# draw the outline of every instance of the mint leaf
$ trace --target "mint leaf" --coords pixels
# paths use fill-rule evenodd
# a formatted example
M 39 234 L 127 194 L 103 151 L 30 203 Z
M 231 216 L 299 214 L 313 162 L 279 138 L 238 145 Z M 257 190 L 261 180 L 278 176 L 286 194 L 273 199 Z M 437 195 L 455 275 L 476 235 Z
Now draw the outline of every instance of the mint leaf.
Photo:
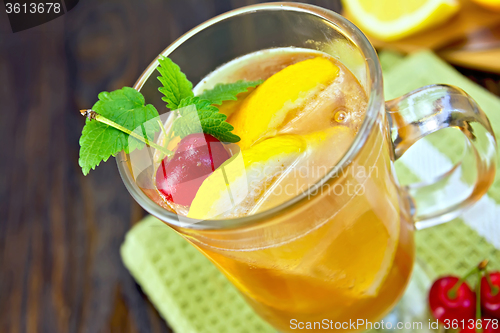
M 157 78 L 162 84 L 164 86 L 157 89 L 166 96 L 161 99 L 167 103 L 167 107 L 172 110 L 177 109 L 179 104 L 182 99 L 194 96 L 192 89 L 192 83 L 187 79 L 185 74 L 181 71 L 179 66 L 170 59 L 166 57 L 161 56 L 159 60 L 160 66 L 157 67 L 158 72 L 162 75 Z
M 212 89 L 203 91 L 198 97 L 205 100 L 209 100 L 212 104 L 221 105 L 223 101 L 230 100 L 237 100 L 236 96 L 240 93 L 245 92 L 249 89 L 247 88 L 255 87 L 263 82 L 265 80 L 252 81 L 248 81 L 240 80 L 234 83 L 224 84 L 218 84 Z
M 178 111 L 181 117 L 176 119 L 173 124 L 173 132 L 182 138 L 190 134 L 202 131 L 213 136 L 223 142 L 232 142 L 232 143 L 240 141 L 239 137 L 230 132 L 235 128 L 225 121 L 227 116 L 219 112 L 218 108 L 213 106 L 211 101 L 202 99 L 198 97 L 189 97 L 182 100 L 178 106 Z M 188 107 L 193 104 L 196 107 Z
M 141 133 L 137 133 L 151 141 L 154 139 L 154 135 L 160 128 L 156 121 L 145 123 L 159 116 L 157 111 L 151 104 L 145 105 L 145 100 L 142 94 L 134 89 L 129 87 L 124 88 L 110 92 L 102 92 L 98 95 L 99 101 L 95 103 L 92 109 L 101 115 L 133 132 L 138 126 L 142 126 Z M 93 120 L 87 119 L 80 140 L 80 154 L 79 163 L 85 176 L 89 171 L 99 165 L 101 161 L 107 161 L 110 156 L 114 156 L 119 152 L 123 150 L 128 153 L 136 149 L 142 149 L 145 144 L 139 140 L 132 137 L 125 133 L 106 124 Z

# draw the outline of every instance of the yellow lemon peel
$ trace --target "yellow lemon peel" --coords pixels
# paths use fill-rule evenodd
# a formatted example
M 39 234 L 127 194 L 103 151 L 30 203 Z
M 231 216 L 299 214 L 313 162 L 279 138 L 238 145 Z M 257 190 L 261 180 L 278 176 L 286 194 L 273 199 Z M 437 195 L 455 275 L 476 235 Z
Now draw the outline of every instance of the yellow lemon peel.
M 308 96 L 316 94 L 338 76 L 339 68 L 331 61 L 322 56 L 302 61 L 287 67 L 273 75 L 251 93 L 242 103 L 238 110 L 232 114 L 228 121 L 234 128 L 233 133 L 241 137 L 241 141 L 237 143 L 242 149 L 246 149 L 259 140 L 266 137 L 275 135 L 277 129 L 285 119 L 288 112 L 299 107 L 306 102 Z
M 273 180 L 300 157 L 306 148 L 306 143 L 299 135 L 284 135 L 265 140 L 246 150 L 242 150 L 222 165 L 203 182 L 192 203 L 187 217 L 203 219 L 240 216 L 245 214 L 257 200 L 266 185 Z
M 458 11 L 460 7 L 460 3 L 456 0 L 381 0 L 377 1 L 369 0 L 343 0 L 342 3 L 348 17 L 365 32 L 383 41 L 391 41 L 399 39 L 440 24 L 446 21 Z

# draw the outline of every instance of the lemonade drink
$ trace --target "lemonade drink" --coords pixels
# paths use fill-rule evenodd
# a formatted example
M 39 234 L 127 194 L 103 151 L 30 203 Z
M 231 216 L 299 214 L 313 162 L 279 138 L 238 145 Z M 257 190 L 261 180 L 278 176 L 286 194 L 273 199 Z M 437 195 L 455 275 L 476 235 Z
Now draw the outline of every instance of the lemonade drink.
M 372 132 L 357 156 L 343 169 L 338 169 L 334 175 L 293 210 L 285 208 L 253 227 L 218 230 L 200 230 L 176 227 L 180 233 L 216 264 L 239 289 L 258 313 L 282 332 L 291 332 L 304 327 L 313 332 L 336 328 L 349 331 L 366 329 L 346 327 L 345 322 L 362 320 L 373 322 L 380 319 L 399 299 L 410 276 L 413 260 L 413 229 L 406 206 L 398 200 L 398 188 L 393 176 L 390 139 L 386 130 Z M 220 108 L 241 138 L 238 146 L 228 147 L 234 156 L 232 162 L 222 166 L 204 181 L 190 207 L 168 206 L 171 210 L 195 219 L 224 219 L 251 216 L 276 207 L 305 191 L 330 172 L 350 146 L 362 122 L 368 99 L 365 91 L 356 78 L 342 63 L 324 53 L 294 48 L 282 48 L 257 52 L 232 61 L 205 77 L 194 90 L 196 94 L 219 83 L 263 79 L 264 83 L 253 90 L 239 95 L 237 101 L 225 102 Z

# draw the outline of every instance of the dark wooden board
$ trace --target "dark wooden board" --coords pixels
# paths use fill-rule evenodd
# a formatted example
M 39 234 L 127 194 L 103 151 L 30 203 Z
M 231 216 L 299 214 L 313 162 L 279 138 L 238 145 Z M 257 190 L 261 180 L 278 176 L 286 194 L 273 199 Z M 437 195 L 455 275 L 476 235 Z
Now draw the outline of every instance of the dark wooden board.
M 0 13 L 0 332 L 24 333 L 41 332 L 51 333 L 62 332 L 89 333 L 112 332 L 171 332 L 122 264 L 119 254 L 119 247 L 128 229 L 145 214 L 129 195 L 120 178 L 113 158 L 84 178 L 77 163 L 79 146 L 78 141 L 84 121 L 76 110 L 92 106 L 99 92 L 132 85 L 151 60 L 172 41 L 194 26 L 220 13 L 260 1 L 228 0 L 109 0 L 82 0 L 73 10 L 58 19 L 32 29 L 13 34 L 2 6 Z M 499 93 L 498 76 L 466 70 L 467 75 L 495 93 Z M 339 1 L 320 0 L 308 2 L 339 11 Z

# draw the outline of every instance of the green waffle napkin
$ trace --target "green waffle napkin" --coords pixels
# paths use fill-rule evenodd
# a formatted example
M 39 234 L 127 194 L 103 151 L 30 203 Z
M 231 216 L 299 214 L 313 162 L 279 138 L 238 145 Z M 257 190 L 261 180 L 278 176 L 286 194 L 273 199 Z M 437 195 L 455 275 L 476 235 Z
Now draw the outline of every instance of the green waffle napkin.
M 148 216 L 132 228 L 128 233 L 121 249 L 123 262 L 148 296 L 159 312 L 164 317 L 176 333 L 238 333 L 275 332 L 275 330 L 255 314 L 235 288 L 210 261 L 172 229 L 152 216 Z
M 123 262 L 148 296 L 160 313 L 168 322 L 176 333 L 237 333 L 274 332 L 276 331 L 256 315 L 229 281 L 217 270 L 213 264 L 170 228 L 155 218 L 150 216 L 135 225 L 128 233 L 121 249 Z M 485 257 L 490 259 L 492 268 L 500 269 L 500 251 L 480 236 L 472 221 L 459 218 L 452 222 L 418 232 L 416 236 L 418 258 L 426 273 L 432 278 L 442 274 L 462 274 Z M 475 98 L 488 115 L 496 132 L 500 131 L 500 100 L 464 77 L 433 54 L 429 52 L 421 52 L 405 58 L 393 53 L 382 53 L 380 57 L 384 73 L 384 87 L 387 100 L 396 97 L 421 86 L 434 83 L 447 83 L 459 86 Z M 405 163 L 397 162 L 396 166 L 398 177 L 403 183 L 416 182 L 418 178 Z M 447 153 L 460 143 L 452 136 L 438 139 L 431 139 L 431 143 L 440 151 L 448 149 Z M 498 177 L 488 195 L 492 202 L 500 203 L 500 183 Z M 500 237 L 500 231 L 492 237 Z

